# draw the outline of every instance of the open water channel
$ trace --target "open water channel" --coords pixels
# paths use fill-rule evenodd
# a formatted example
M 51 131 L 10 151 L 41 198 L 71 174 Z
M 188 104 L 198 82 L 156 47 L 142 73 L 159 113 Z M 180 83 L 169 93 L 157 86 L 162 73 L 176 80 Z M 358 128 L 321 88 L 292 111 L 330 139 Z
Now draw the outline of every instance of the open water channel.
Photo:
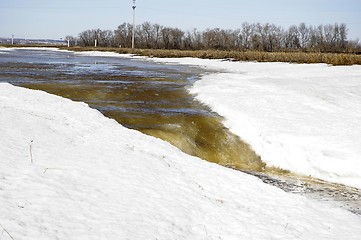
M 295 177 L 277 169 L 267 168 L 258 156 L 254 153 L 250 147 L 225 128 L 222 123 L 222 118 L 198 102 L 186 90 L 203 75 L 208 73 L 203 69 L 194 67 L 171 64 L 162 64 L 137 59 L 113 57 L 85 56 L 77 53 L 34 49 L 14 49 L 0 53 L 0 81 L 33 89 L 38 89 L 74 100 L 88 103 L 90 107 L 97 109 L 106 116 L 113 118 L 126 127 L 138 130 L 146 134 L 160 138 L 169 142 L 185 152 L 203 159 L 240 170 L 256 176 L 265 182 L 279 187 L 290 192 L 295 192 L 325 201 L 333 201 L 355 213 L 361 214 L 361 191 L 354 188 L 312 180 L 307 178 Z

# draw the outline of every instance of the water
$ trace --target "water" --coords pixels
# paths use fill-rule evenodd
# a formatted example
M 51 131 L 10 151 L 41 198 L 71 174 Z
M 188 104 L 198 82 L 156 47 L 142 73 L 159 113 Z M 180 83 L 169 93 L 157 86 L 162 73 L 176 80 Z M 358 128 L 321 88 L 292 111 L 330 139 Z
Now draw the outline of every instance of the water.
M 138 130 L 142 132 L 168 141 L 186 153 L 229 167 L 254 175 L 266 183 L 279 187 L 285 191 L 304 195 L 323 201 L 330 201 L 357 214 L 361 214 L 361 190 L 299 176 L 275 169 L 265 167 L 260 158 L 254 153 L 250 147 L 226 129 L 222 124 L 222 118 L 195 100 L 192 96 L 188 94 L 187 89 L 206 72 L 202 69 L 187 66 L 158 64 L 153 62 L 115 57 L 98 57 L 77 55 L 71 52 L 63 52 L 32 50 L 14 50 L 6 54 L 0 51 L 0 81 L 5 81 L 16 85 L 34 89 L 39 89 L 77 101 L 87 102 L 91 107 L 99 110 L 106 116 L 113 118 L 126 127 Z
M 116 57 L 99 57 L 78 55 L 71 52 L 63 52 L 32 50 L 15 50 L 9 54 L 0 54 L 0 81 L 7 81 L 15 85 L 42 90 L 74 100 L 88 103 L 92 107 L 99 110 L 106 116 L 113 118 L 126 127 L 138 130 L 142 132 L 168 141 L 186 153 L 220 164 L 248 170 L 260 171 L 264 170 L 264 165 L 260 159 L 247 144 L 243 143 L 239 138 L 231 133 L 222 125 L 220 117 L 195 100 L 188 94 L 187 89 L 206 72 L 198 68 L 176 65 L 168 65 L 139 60 L 134 60 Z

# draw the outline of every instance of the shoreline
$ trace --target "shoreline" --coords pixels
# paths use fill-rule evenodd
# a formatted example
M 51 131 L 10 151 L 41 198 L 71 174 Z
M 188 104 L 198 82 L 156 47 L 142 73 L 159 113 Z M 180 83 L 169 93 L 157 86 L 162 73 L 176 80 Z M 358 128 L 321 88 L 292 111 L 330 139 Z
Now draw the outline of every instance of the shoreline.
M 358 104 L 356 99 L 348 97 L 347 92 L 352 91 L 349 84 L 353 84 L 358 75 L 359 66 L 347 67 L 331 67 L 323 65 L 303 65 L 291 64 L 226 62 L 218 60 L 206 60 L 191 58 L 183 59 L 165 58 L 150 58 L 146 60 L 164 63 L 173 63 L 205 67 L 209 69 L 220 70 L 224 73 L 218 73 L 205 76 L 201 80 L 196 82 L 190 91 L 197 99 L 225 118 L 224 125 L 237 135 L 245 142 L 249 144 L 269 167 L 273 166 L 299 174 L 360 188 L 358 170 L 346 168 L 350 164 L 355 165 L 353 157 L 359 151 L 352 148 L 350 152 L 346 145 L 338 147 L 334 140 L 339 138 L 341 132 L 345 142 L 357 142 L 355 133 L 348 128 L 346 134 L 343 123 L 344 118 L 339 119 L 333 112 L 339 112 L 338 108 L 331 110 L 335 107 L 332 102 L 328 103 L 316 96 L 330 92 L 332 98 L 337 97 L 333 101 L 340 101 L 343 105 L 351 100 L 351 106 L 358 110 Z M 274 134 L 266 134 L 269 130 L 273 131 L 261 116 L 270 109 L 279 112 L 281 118 L 276 117 L 273 121 L 279 132 L 278 136 Z M 267 81 L 272 89 L 276 87 L 291 105 L 278 108 L 282 99 L 275 98 L 275 92 L 270 92 L 263 96 L 261 89 L 267 90 Z M 342 122 L 341 128 L 334 129 L 333 134 L 327 141 L 321 139 L 324 134 L 329 135 L 330 129 L 326 130 L 319 123 L 320 117 L 329 125 L 338 125 Z M 256 97 L 264 100 L 250 103 L 245 109 L 240 109 L 233 102 L 249 101 L 255 97 L 251 94 L 262 94 Z M 319 86 L 313 89 L 315 96 L 304 94 L 297 89 L 308 89 L 312 79 L 318 80 L 313 83 Z M 283 88 L 284 84 L 278 85 L 284 81 L 288 82 L 290 78 L 297 85 L 287 90 Z M 246 99 L 237 100 L 238 96 L 234 95 L 235 89 L 249 95 Z M 307 126 L 313 126 L 317 131 L 316 135 L 305 135 L 301 132 L 309 132 Z M 352 122 L 357 122 L 357 117 L 347 109 L 342 109 L 348 117 L 355 118 Z M 293 123 L 291 124 L 281 116 L 291 113 Z M 106 56 L 107 52 L 84 52 L 86 54 Z M 341 160 L 337 158 L 343 155 L 350 156 L 344 160 L 347 166 L 341 166 Z M 290 127 L 291 135 L 282 135 L 282 131 L 286 130 Z M 234 87 L 229 88 L 224 100 L 222 97 L 227 88 L 227 83 Z M 302 131 L 292 128 L 295 120 Z M 250 92 L 245 90 L 255 84 L 256 88 Z M 336 80 L 341 77 L 351 80 L 341 82 Z M 263 109 L 260 113 L 255 112 L 251 109 Z M 337 88 L 331 87 L 336 83 L 341 85 Z M 229 79 L 225 86 L 223 83 L 225 78 Z M 223 89 L 219 95 L 215 89 Z M 262 106 L 267 102 L 274 103 L 270 105 Z M 248 113 L 255 115 L 249 119 Z M 255 78 L 260 73 L 261 79 Z M 271 118 L 274 113 L 267 113 Z M 211 94 L 208 87 L 213 89 Z M 110 56 L 117 56 L 111 52 Z M 130 54 L 125 58 L 132 58 Z M 320 77 L 325 80 L 318 81 Z M 236 85 L 243 84 L 241 88 Z M 227 96 L 232 96 L 232 101 Z M 326 86 L 330 86 L 325 92 Z M 294 109 L 290 113 L 288 109 Z M 289 101 L 296 97 L 293 101 Z M 299 105 L 303 102 L 307 103 Z
M 309 52 L 271 52 L 249 51 L 237 51 L 215 50 L 177 50 L 155 49 L 139 49 L 123 48 L 101 47 L 77 47 L 79 46 L 72 47 L 53 45 L 38 45 L 40 46 L 32 45 L 2 45 L 3 47 L 10 48 L 25 48 L 29 47 L 40 48 L 42 47 L 47 48 L 57 48 L 63 50 L 78 52 L 89 51 L 112 52 L 122 54 L 129 54 L 138 56 L 162 58 L 184 58 L 188 57 L 192 58 L 209 59 L 223 59 L 228 61 L 247 62 L 278 62 L 307 64 L 318 63 L 322 63 L 336 66 L 361 65 L 361 54 L 341 53 L 331 53 Z
M 3 176 L 0 200 L 2 207 L 0 211 L 3 217 L 2 225 L 16 239 L 40 238 L 47 239 L 59 238 L 118 239 L 122 238 L 143 239 L 150 235 L 162 239 L 186 239 L 193 238 L 200 239 L 209 236 L 225 239 L 269 239 L 278 238 L 291 239 L 297 237 L 308 239 L 356 239 L 360 234 L 360 216 L 353 214 L 330 203 L 317 201 L 287 193 L 275 187 L 265 184 L 255 177 L 216 165 L 184 154 L 167 143 L 125 128 L 82 103 L 78 103 L 42 92 L 11 86 L 7 84 L 0 84 L 3 101 L 0 101 L 2 115 L 0 127 L 5 135 L 0 154 L 11 157 L 2 158 L 0 172 Z M 29 154 L 29 143 L 32 144 L 34 163 L 30 163 Z

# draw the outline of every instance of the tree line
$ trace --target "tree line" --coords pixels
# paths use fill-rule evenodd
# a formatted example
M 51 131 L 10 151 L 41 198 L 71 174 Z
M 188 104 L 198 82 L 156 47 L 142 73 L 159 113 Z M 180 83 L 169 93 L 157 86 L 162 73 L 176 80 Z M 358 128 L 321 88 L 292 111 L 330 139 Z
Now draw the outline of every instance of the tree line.
M 135 26 L 135 47 L 147 49 L 170 49 L 193 50 L 206 50 L 211 49 L 215 50 L 264 51 L 269 52 L 288 51 L 322 52 L 345 53 L 361 53 L 361 45 L 358 40 L 347 40 L 348 30 L 346 24 L 332 24 L 313 26 L 309 26 L 304 23 L 297 25 L 293 25 L 286 29 L 276 25 L 268 23 L 264 24 L 256 23 L 252 24 L 246 22 L 242 23 L 240 28 L 234 30 L 228 29 L 213 28 L 202 31 L 195 29 L 188 31 L 184 31 L 178 28 L 167 27 L 147 22 Z M 129 23 L 122 23 L 115 31 L 109 30 L 94 29 L 81 32 L 77 38 L 70 36 L 65 37 L 72 45 L 77 44 L 83 46 L 93 46 L 97 41 L 97 46 L 108 47 L 119 47 L 130 48 L 132 44 L 132 25 Z

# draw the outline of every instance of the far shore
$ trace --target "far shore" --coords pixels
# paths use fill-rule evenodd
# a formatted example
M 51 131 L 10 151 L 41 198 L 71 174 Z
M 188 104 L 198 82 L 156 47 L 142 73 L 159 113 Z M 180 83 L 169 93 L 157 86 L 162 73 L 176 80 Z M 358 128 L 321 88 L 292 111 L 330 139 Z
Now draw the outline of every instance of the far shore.
M 69 47 L 62 45 L 0 45 L 0 47 L 54 47 L 65 50 L 76 51 L 101 51 L 114 52 L 122 54 L 132 54 L 140 56 L 156 57 L 161 58 L 178 58 L 189 57 L 205 59 L 225 59 L 231 61 L 245 61 L 268 62 L 308 63 L 323 63 L 337 66 L 340 65 L 361 65 L 361 54 L 341 53 L 331 53 L 309 52 L 271 52 L 249 51 L 236 51 L 214 50 L 183 50 L 161 49 L 141 49 L 102 47 L 85 47 L 75 46 Z

